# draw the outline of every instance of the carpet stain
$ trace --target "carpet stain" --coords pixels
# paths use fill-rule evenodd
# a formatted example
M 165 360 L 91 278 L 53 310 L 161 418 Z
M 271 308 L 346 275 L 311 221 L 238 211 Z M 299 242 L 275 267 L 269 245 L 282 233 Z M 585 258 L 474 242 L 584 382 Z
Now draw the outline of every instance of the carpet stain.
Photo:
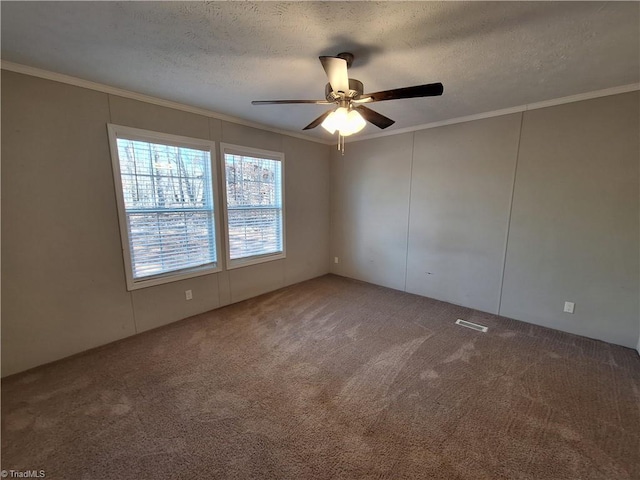
M 420 378 L 422 380 L 434 380 L 439 378 L 439 374 L 433 369 L 429 369 L 422 372 L 421 371 Z
M 350 338 L 352 339 L 356 339 L 357 337 L 357 333 L 360 326 L 358 325 L 354 325 L 354 326 L 345 331 L 345 335 Z
M 66 396 L 71 393 L 85 389 L 91 384 L 91 379 L 87 376 L 80 376 L 69 384 L 61 387 L 56 388 L 41 394 L 35 395 L 31 401 L 40 402 L 50 401 L 54 397 Z
M 465 343 L 455 352 L 442 361 L 442 363 L 449 363 L 458 361 L 469 362 L 475 356 L 481 355 L 481 353 L 475 350 L 475 341 L 471 341 Z
M 110 410 L 112 415 L 116 415 L 119 416 L 124 415 L 130 412 L 132 408 L 130 404 L 124 403 L 118 403 L 120 404 L 113 405 Z
M 30 384 L 36 382 L 42 378 L 42 374 L 36 373 L 27 373 L 20 379 L 19 383 L 25 385 Z
M 55 418 L 47 417 L 41 415 L 36 418 L 33 424 L 33 428 L 36 430 L 45 430 L 57 427 L 59 421 Z
M 3 425 L 7 430 L 12 431 L 17 431 L 24 430 L 33 423 L 34 419 L 34 414 L 30 411 L 26 409 L 18 409 L 20 410 L 13 411 L 4 417 L 3 418 Z
M 359 369 L 347 382 L 337 396 L 336 403 L 341 407 L 345 407 L 350 404 L 360 406 L 364 403 L 368 406 L 368 414 L 375 413 L 385 407 L 388 401 L 387 394 L 391 385 L 415 351 L 428 337 L 421 337 L 389 348 L 372 359 Z
M 189 345 L 198 345 L 204 341 L 206 339 L 207 335 L 206 331 L 200 330 L 196 332 L 189 338 L 189 339 L 187 343 Z

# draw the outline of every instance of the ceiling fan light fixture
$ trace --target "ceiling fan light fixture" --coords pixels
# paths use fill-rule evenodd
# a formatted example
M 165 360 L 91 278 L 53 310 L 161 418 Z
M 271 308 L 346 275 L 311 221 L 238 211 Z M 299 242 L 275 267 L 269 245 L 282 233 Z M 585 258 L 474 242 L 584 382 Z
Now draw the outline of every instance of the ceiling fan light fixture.
M 442 83 L 433 83 L 393 89 L 365 94 L 363 85 L 361 81 L 349 77 L 347 71 L 353 61 L 353 54 L 344 52 L 335 57 L 327 56 L 318 57 L 329 81 L 325 87 L 325 100 L 273 100 L 251 101 L 255 105 L 276 104 L 336 104 L 335 110 L 325 112 L 302 129 L 306 131 L 315 128 L 320 125 L 331 134 L 338 132 L 337 149 L 344 154 L 345 137 L 360 132 L 368 122 L 381 129 L 386 129 L 395 123 L 393 120 L 361 104 L 390 100 L 416 98 L 442 95 L 444 90 Z
M 362 130 L 366 126 L 366 122 L 359 112 L 355 110 L 351 110 L 348 114 L 346 120 L 343 124 L 341 128 L 339 129 L 342 136 L 348 136 L 356 133 Z
M 349 136 L 362 130 L 367 123 L 357 110 L 350 110 L 346 107 L 339 107 L 326 118 L 322 123 L 322 127 L 332 134 L 338 131 L 341 136 Z
M 345 107 L 340 107 L 330 113 L 328 117 L 321 124 L 323 128 L 332 134 L 337 130 L 339 130 L 346 120 L 348 116 L 348 109 Z

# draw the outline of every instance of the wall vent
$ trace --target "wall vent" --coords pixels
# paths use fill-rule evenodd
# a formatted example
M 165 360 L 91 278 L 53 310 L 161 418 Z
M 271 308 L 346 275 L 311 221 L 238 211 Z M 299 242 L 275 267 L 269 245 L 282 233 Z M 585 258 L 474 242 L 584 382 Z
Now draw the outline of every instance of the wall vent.
M 455 323 L 458 325 L 462 326 L 478 331 L 485 333 L 488 331 L 488 327 L 477 324 L 460 319 L 458 319 Z

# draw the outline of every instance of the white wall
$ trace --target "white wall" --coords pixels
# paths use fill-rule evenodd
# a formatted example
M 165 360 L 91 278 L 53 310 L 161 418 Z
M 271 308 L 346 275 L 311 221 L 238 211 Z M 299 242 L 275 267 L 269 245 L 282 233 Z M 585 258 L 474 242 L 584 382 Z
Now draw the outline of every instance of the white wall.
M 215 119 L 25 75 L 2 70 L 2 376 L 7 375 L 234 302 L 329 272 L 329 214 L 330 146 L 315 143 Z M 287 258 L 270 262 L 129 292 L 126 288 L 106 124 L 112 123 L 180 135 L 285 152 Z M 184 290 L 192 289 L 194 299 L 187 302 L 184 298 Z
M 524 117 L 507 254 L 501 310 L 503 315 L 635 348 L 638 337 L 638 214 L 639 100 L 636 92 L 527 112 Z M 574 315 L 561 313 L 565 301 L 576 302 Z
M 482 311 L 497 313 L 499 309 L 499 295 L 502 276 L 504 253 L 520 127 L 521 114 L 517 114 L 415 132 L 409 235 L 406 291 L 462 305 L 471 305 Z
M 411 174 L 412 134 L 406 134 L 348 144 L 346 156 L 338 156 L 333 163 L 332 180 L 332 219 L 334 231 L 333 240 L 334 256 L 339 256 L 338 273 L 392 288 L 403 289 L 405 281 L 407 230 Z
M 335 273 L 554 328 L 635 348 L 639 337 L 639 135 L 639 92 L 635 92 L 399 135 L 347 143 L 345 157 L 334 154 L 332 161 L 332 256 L 340 256 L 340 263 L 331 265 Z M 576 302 L 575 314 L 563 313 L 564 300 Z

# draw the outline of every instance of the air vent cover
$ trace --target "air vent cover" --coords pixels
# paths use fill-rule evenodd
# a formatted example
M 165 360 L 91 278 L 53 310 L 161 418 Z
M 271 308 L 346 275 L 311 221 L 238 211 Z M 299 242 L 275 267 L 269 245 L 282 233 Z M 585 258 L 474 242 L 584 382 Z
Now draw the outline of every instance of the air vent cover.
M 462 326 L 478 331 L 485 333 L 488 331 L 488 327 L 477 324 L 460 319 L 458 319 L 455 323 L 458 325 Z

